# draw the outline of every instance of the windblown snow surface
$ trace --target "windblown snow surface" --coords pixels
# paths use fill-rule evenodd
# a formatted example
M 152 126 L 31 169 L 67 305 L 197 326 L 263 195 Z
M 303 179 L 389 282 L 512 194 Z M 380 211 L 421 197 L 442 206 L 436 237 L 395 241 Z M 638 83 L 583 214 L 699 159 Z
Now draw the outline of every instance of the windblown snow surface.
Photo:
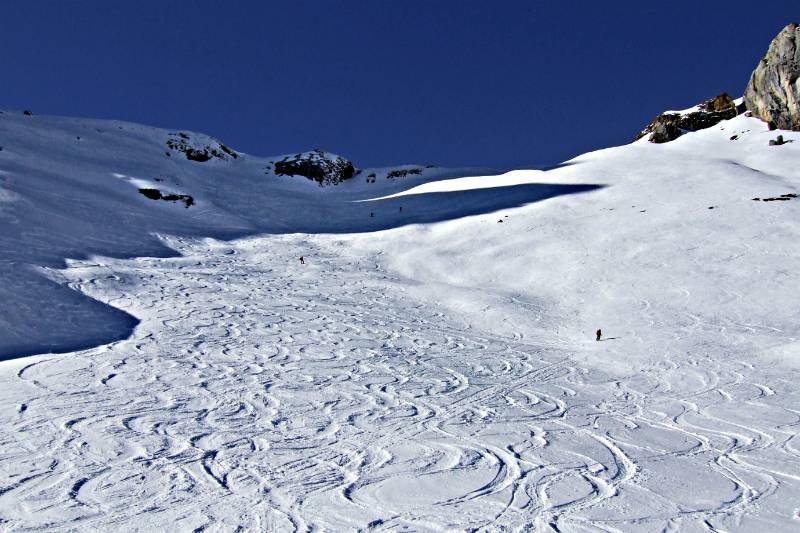
M 332 531 L 794 531 L 800 528 L 800 299 L 800 198 L 791 198 L 800 188 L 800 133 L 779 132 L 794 143 L 769 147 L 767 125 L 743 116 L 661 146 L 642 142 L 583 155 L 551 171 L 517 171 L 499 176 L 457 177 L 471 172 L 434 169 L 387 179 L 389 169 L 363 171 L 345 185 L 322 188 L 304 178 L 271 175 L 268 161 L 247 155 L 196 163 L 164 148 L 171 132 L 129 124 L 2 113 L 0 117 L 0 245 L 3 282 L 0 381 L 0 528 L 7 530 Z M 195 205 L 149 200 L 137 187 L 193 196 Z M 191 133 L 191 142 L 214 143 L 210 138 Z

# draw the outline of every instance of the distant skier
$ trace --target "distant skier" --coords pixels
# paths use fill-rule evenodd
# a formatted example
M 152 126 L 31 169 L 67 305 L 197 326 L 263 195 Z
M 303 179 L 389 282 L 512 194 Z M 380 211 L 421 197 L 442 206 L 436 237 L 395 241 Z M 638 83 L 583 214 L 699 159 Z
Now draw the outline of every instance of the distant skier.
M 601 329 L 598 329 L 596 332 L 596 341 L 600 341 L 601 339 L 602 333 Z
M 403 211 L 403 207 L 401 205 L 399 208 L 399 212 L 402 212 Z
M 302 257 L 301 255 L 299 259 L 301 264 L 303 265 L 305 264 L 304 259 L 303 255 Z

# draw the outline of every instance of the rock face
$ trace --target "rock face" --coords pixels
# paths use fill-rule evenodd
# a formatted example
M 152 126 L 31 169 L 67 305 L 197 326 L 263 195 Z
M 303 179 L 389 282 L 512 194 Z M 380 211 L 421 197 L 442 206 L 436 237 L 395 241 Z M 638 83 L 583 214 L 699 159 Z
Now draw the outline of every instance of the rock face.
M 731 96 L 726 93 L 721 94 L 703 102 L 690 111 L 685 113 L 669 112 L 663 113 L 654 118 L 645 129 L 636 136 L 634 141 L 650 134 L 649 141 L 655 143 L 665 143 L 676 139 L 686 131 L 691 132 L 711 127 L 722 121 L 735 117 L 738 113 L 735 102 Z
M 679 125 L 681 118 L 680 114 L 665 113 L 656 117 L 636 138 L 636 140 L 651 132 L 648 141 L 659 144 L 669 142 L 678 138 L 683 133 Z
M 300 175 L 317 182 L 320 186 L 327 185 L 336 185 L 355 176 L 355 169 L 352 162 L 340 156 L 317 149 L 312 151 L 285 157 L 281 160 L 274 163 L 274 171 L 276 175 L 286 175 L 291 176 Z
M 746 107 L 756 116 L 780 129 L 800 130 L 800 68 L 800 26 L 795 22 L 785 27 L 771 43 L 767 52 L 753 72 L 745 91 L 744 100 Z

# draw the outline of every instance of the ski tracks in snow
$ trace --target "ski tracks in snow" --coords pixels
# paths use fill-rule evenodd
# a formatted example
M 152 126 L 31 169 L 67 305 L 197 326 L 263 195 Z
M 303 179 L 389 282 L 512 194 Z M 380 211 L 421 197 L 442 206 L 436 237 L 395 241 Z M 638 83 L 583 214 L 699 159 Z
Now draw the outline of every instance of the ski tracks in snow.
M 228 530 L 442 530 L 641 531 L 790 529 L 798 525 L 797 495 L 800 490 L 800 415 L 794 385 L 776 370 L 757 369 L 745 361 L 676 354 L 623 378 L 572 364 L 569 351 L 539 343 L 529 334 L 512 339 L 460 327 L 440 309 L 409 299 L 401 282 L 380 266 L 380 258 L 339 254 L 336 238 L 260 237 L 229 243 L 172 239 L 171 244 L 183 254 L 180 258 L 78 261 L 63 273 L 76 289 L 128 311 L 143 320 L 131 339 L 91 350 L 41 359 L 3 370 L 0 463 L 0 527 L 9 529 Z

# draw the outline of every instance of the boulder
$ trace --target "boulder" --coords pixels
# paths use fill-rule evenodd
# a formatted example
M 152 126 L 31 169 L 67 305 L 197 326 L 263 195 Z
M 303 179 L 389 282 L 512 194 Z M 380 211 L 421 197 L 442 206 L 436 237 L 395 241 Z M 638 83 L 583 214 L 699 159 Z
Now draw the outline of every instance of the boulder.
M 760 61 L 752 74 L 744 94 L 744 102 L 748 110 L 775 128 L 800 131 L 800 27 L 796 22 L 786 26 L 772 41 L 766 54 Z
M 665 143 L 676 139 L 685 132 L 692 132 L 711 127 L 722 121 L 735 117 L 738 113 L 734 99 L 726 93 L 722 93 L 703 102 L 687 112 L 666 112 L 657 116 L 636 136 L 634 141 L 650 134 L 649 141 L 655 143 Z
M 778 135 L 776 139 L 772 140 L 769 140 L 769 145 L 772 146 L 781 146 L 785 144 L 793 142 L 792 140 L 785 140 L 783 136 L 784 135 Z

